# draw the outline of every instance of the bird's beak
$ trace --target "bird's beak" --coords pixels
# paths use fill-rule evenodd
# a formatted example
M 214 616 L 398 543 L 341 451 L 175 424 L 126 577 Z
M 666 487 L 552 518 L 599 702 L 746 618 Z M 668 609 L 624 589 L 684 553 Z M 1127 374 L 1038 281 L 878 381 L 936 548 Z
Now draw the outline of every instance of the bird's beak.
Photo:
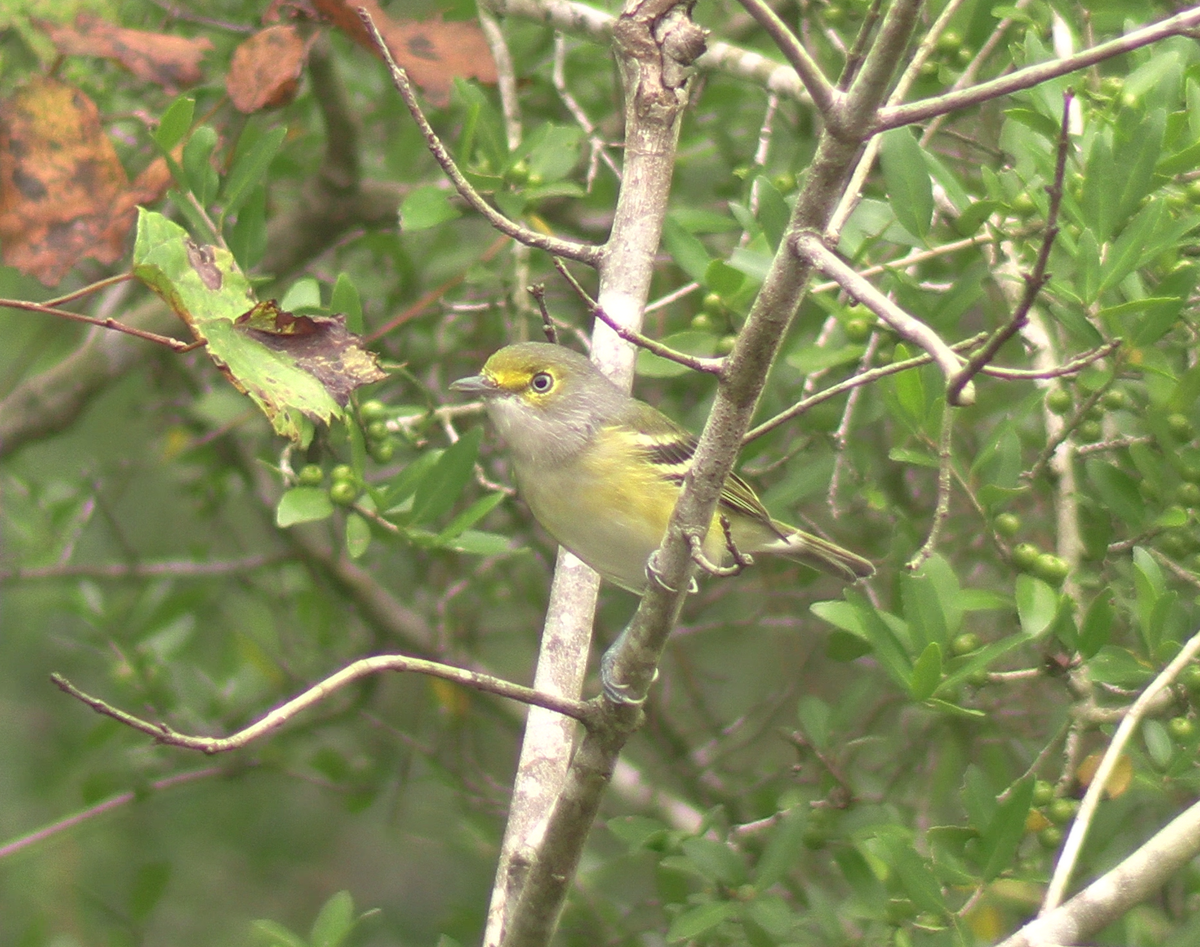
M 480 396 L 485 396 L 496 393 L 498 387 L 492 379 L 484 375 L 475 375 L 459 379 L 451 383 L 449 387 L 453 390 Z

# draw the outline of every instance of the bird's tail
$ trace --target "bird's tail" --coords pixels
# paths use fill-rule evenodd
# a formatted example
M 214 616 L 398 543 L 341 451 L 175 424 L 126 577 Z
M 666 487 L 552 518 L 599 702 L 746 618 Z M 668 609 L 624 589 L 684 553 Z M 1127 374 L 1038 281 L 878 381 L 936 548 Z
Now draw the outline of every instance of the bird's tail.
M 778 544 L 770 547 L 770 551 L 807 565 L 831 576 L 850 582 L 873 575 L 875 570 L 871 562 L 860 556 L 824 539 L 782 523 L 772 521 L 772 527 L 781 535 Z

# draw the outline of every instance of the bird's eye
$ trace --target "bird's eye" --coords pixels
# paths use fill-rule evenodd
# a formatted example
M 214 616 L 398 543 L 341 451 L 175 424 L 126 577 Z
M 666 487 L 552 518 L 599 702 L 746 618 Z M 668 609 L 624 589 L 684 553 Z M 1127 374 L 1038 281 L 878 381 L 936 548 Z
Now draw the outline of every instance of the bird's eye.
M 553 376 L 547 372 L 540 372 L 532 376 L 530 382 L 530 386 L 535 393 L 546 393 L 553 387 L 554 381 Z

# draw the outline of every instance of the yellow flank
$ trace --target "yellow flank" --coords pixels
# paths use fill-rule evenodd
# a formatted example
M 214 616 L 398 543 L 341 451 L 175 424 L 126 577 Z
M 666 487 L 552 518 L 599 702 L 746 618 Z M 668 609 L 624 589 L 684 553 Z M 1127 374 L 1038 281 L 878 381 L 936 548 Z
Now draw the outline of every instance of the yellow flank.
M 576 460 L 554 469 L 541 469 L 535 476 L 519 475 L 519 490 L 539 522 L 558 542 L 617 585 L 639 593 L 645 586 L 645 563 L 661 542 L 680 487 L 661 478 L 652 466 L 641 461 L 642 438 L 634 432 L 615 426 L 600 430 L 597 440 L 606 444 L 603 452 L 587 447 Z M 721 560 L 725 541 L 715 516 L 714 525 L 705 541 L 705 554 L 715 561 Z

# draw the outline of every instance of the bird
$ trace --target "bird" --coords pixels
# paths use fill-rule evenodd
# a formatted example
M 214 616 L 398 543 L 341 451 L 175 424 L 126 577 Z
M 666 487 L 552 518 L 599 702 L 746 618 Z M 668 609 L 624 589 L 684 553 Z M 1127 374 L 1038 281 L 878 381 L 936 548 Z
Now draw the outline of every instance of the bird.
M 490 356 L 478 374 L 453 381 L 451 389 L 481 398 L 489 417 L 508 448 L 519 493 L 540 525 L 559 543 L 611 583 L 639 595 L 647 590 L 649 557 L 659 548 L 698 442 L 693 435 L 662 412 L 622 391 L 586 357 L 562 345 L 536 342 L 509 344 Z M 702 546 L 703 558 L 715 564 L 748 554 L 778 554 L 850 583 L 873 575 L 872 562 L 833 543 L 772 518 L 750 486 L 736 474 L 729 475 Z

